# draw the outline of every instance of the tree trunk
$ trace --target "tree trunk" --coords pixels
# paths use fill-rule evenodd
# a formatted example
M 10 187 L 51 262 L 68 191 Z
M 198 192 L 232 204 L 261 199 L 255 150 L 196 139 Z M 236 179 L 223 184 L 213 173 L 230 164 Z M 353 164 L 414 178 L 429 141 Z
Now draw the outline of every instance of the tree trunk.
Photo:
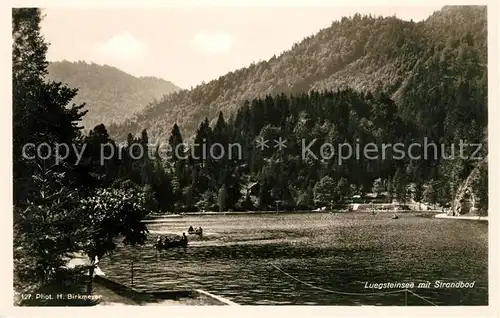
M 92 294 L 92 290 L 93 278 L 95 268 L 93 263 L 89 269 L 89 275 L 87 287 L 87 294 L 90 295 Z
M 96 256 L 95 256 L 92 258 L 89 257 L 90 261 L 89 274 L 87 286 L 87 294 L 90 295 L 92 294 L 93 281 L 94 271 L 95 273 L 95 268 L 98 262 L 98 260 Z

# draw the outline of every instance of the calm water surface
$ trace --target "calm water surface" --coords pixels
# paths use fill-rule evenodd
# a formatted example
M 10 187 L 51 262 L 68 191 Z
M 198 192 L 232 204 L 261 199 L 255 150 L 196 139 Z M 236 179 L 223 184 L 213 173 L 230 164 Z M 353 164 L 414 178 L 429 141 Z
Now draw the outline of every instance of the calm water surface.
M 131 263 L 134 262 L 134 287 L 143 290 L 180 289 L 202 289 L 222 296 L 241 304 L 264 305 L 405 305 L 405 293 L 385 295 L 364 295 L 368 293 L 389 292 L 397 289 L 376 290 L 365 288 L 365 284 L 391 282 L 415 282 L 414 292 L 436 305 L 488 305 L 488 247 L 487 236 L 488 224 L 484 222 L 427 218 L 405 213 L 396 220 L 390 219 L 390 214 L 347 213 L 334 215 L 325 213 L 285 214 L 187 216 L 180 218 L 172 218 L 148 224 L 151 233 L 147 245 L 135 248 L 121 246 L 115 253 L 101 260 L 101 267 L 108 276 L 127 285 L 131 285 Z M 190 225 L 203 227 L 205 235 L 201 238 L 190 236 L 189 247 L 158 252 L 151 247 L 157 235 L 170 233 L 183 234 Z M 441 289 L 431 287 L 436 280 L 448 282 L 475 282 L 474 288 L 460 289 L 455 288 Z M 409 293 L 406 296 L 406 305 L 433 305 Z M 431 288 L 416 288 L 417 283 L 430 280 Z M 361 295 L 342 295 L 336 292 L 360 294 Z M 305 283 L 294 280 L 284 272 Z

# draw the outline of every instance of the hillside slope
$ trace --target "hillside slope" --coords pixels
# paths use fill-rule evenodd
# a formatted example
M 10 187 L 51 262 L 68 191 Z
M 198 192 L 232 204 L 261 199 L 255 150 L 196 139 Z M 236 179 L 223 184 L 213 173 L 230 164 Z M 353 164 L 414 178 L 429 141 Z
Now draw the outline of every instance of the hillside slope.
M 74 101 L 76 103 L 86 103 L 87 113 L 83 120 L 85 128 L 90 129 L 101 123 L 108 124 L 121 122 L 157 99 L 165 95 L 180 90 L 172 83 L 155 77 L 143 77 L 137 78 L 114 67 L 83 62 L 73 62 L 63 61 L 50 63 L 48 69 L 48 79 L 65 83 L 70 87 L 79 89 L 78 94 Z
M 483 61 L 486 69 L 486 7 L 470 6 L 468 7 L 445 7 L 431 16 L 426 20 L 418 23 L 400 20 L 395 17 L 384 18 L 358 15 L 333 22 L 331 26 L 320 31 L 315 35 L 307 38 L 279 56 L 229 73 L 203 85 L 198 86 L 191 90 L 183 90 L 163 98 L 158 103 L 150 105 L 142 112 L 129 119 L 122 125 L 110 127 L 110 132 L 121 140 L 129 133 L 137 134 L 143 129 L 147 129 L 151 137 L 165 139 L 174 123 L 178 123 L 184 134 L 192 134 L 199 123 L 206 117 L 213 119 L 221 109 L 227 115 L 231 114 L 247 100 L 280 93 L 296 94 L 313 90 L 336 89 L 348 86 L 361 91 L 385 90 L 398 102 L 404 98 L 404 92 L 411 89 L 411 78 L 426 71 L 426 61 L 432 58 L 436 50 L 441 51 L 445 45 L 455 45 L 449 41 L 459 43 L 464 37 L 468 37 L 478 57 L 479 61 Z

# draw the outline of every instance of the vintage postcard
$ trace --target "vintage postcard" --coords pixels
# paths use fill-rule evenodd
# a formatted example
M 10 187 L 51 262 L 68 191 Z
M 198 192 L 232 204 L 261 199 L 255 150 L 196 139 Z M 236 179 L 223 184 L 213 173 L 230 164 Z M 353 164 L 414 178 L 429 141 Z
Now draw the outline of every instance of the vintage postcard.
M 9 8 L 12 28 L 12 174 L 13 307 L 68 307 L 161 308 L 168 306 L 298 306 L 309 308 L 421 307 L 472 307 L 480 310 L 492 306 L 489 242 L 490 203 L 488 110 L 490 33 L 488 18 L 494 9 L 487 5 L 405 4 L 292 5 L 112 7 L 14 6 Z

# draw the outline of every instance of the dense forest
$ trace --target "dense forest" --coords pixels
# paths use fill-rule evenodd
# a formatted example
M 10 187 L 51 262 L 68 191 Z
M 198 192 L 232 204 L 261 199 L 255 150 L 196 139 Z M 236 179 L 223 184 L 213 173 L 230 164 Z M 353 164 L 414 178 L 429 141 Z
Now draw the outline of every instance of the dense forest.
M 139 134 L 143 129 L 147 129 L 152 139 L 167 140 L 169 128 L 176 122 L 187 137 L 196 131 L 198 122 L 207 117 L 213 124 L 220 110 L 226 115 L 233 114 L 246 100 L 284 93 L 294 95 L 312 91 L 333 90 L 350 87 L 362 92 L 381 90 L 393 97 L 399 106 L 406 107 L 404 99 L 408 91 L 417 89 L 425 91 L 434 83 L 422 82 L 420 77 L 424 75 L 435 81 L 453 75 L 454 70 L 448 70 L 446 63 L 454 65 L 460 62 L 456 58 L 470 59 L 473 53 L 475 66 L 481 70 L 481 77 L 486 75 L 487 39 L 486 7 L 476 6 L 450 6 L 438 11 L 422 22 L 403 21 L 395 17 L 377 17 L 357 15 L 332 22 L 331 26 L 293 45 L 289 50 L 269 59 L 229 73 L 191 90 L 185 90 L 163 97 L 159 103 L 150 105 L 121 125 L 109 127 L 111 135 L 123 141 L 128 133 Z M 431 69 L 435 63 L 442 63 L 442 69 Z
M 201 211 L 293 210 L 343 206 L 355 195 L 362 197 L 368 192 L 383 193 L 402 204 L 414 202 L 454 208 L 473 197 L 479 213 L 486 214 L 488 206 L 486 18 L 485 7 L 446 7 L 422 23 L 406 22 L 393 18 L 376 18 L 358 15 L 335 22 L 328 28 L 294 46 L 280 56 L 231 73 L 192 90 L 173 93 L 120 126 L 99 124 L 86 133 L 81 125 L 92 106 L 73 103 L 79 90 L 47 79 L 49 64 L 46 59 L 47 44 L 40 32 L 40 11 L 36 9 L 13 9 L 13 56 L 14 250 L 15 288 L 20 292 L 49 289 L 68 290 L 68 279 L 81 278 L 63 267 L 70 252 L 83 252 L 91 261 L 113 251 L 119 238 L 125 244 L 143 244 L 148 228 L 140 221 L 150 213 Z M 354 156 L 339 161 L 339 153 L 329 151 L 327 156 L 304 156 L 303 141 L 313 154 L 321 153 L 324 144 L 368 145 L 424 143 L 424 139 L 438 146 L 429 150 L 425 158 L 395 157 L 395 150 L 383 150 L 377 158 Z M 61 143 L 82 150 L 80 159 L 72 151 L 64 158 L 34 156 L 35 148 L 23 147 L 29 143 L 50 145 L 53 154 Z M 160 142 L 180 151 L 181 156 L 165 156 Z M 201 145 L 211 149 L 215 143 L 223 146 L 209 156 L 203 156 Z M 483 145 L 478 153 L 474 147 L 465 148 L 458 156 L 460 142 Z M 241 147 L 241 155 L 229 156 L 228 148 L 235 143 Z M 274 140 L 286 139 L 286 148 L 276 150 Z M 269 140 L 269 147 L 257 147 L 259 140 Z M 89 293 L 92 287 L 91 280 L 86 287 Z
M 157 105 L 153 105 L 121 127 L 112 126 L 109 131 L 128 129 L 128 146 L 146 136 L 149 142 L 177 141 L 185 139 L 191 143 L 239 143 L 246 151 L 242 160 L 199 162 L 193 159 L 157 163 L 169 177 L 172 199 L 170 205 L 160 207 L 167 210 L 218 209 L 270 209 L 277 201 L 287 208 L 308 208 L 333 201 L 341 204 L 343 198 L 366 193 L 378 188 L 401 201 L 415 200 L 457 209 L 455 199 L 461 185 L 475 168 L 481 169 L 480 177 L 467 187 L 470 196 L 477 197 L 482 213 L 487 213 L 487 167 L 482 160 L 465 160 L 476 151 L 471 146 L 459 157 L 460 142 L 482 144 L 481 151 L 475 156 L 487 154 L 487 103 L 486 12 L 484 7 L 446 7 L 420 23 L 402 21 L 394 17 L 378 18 L 357 15 L 333 23 L 331 27 L 301 42 L 279 57 L 229 74 L 192 90 L 173 94 Z M 437 144 L 439 149 L 422 160 L 382 160 L 354 159 L 335 166 L 335 159 L 318 161 L 301 158 L 300 139 L 317 139 L 315 148 L 324 143 L 377 144 L 401 142 L 406 145 L 426 140 Z M 288 148 L 281 152 L 269 149 L 261 153 L 255 150 L 255 141 L 265 137 L 269 140 L 280 138 L 288 140 Z M 330 183 L 325 188 L 335 192 L 325 196 L 314 192 L 326 182 Z M 228 108 L 234 101 L 264 94 L 268 95 L 249 99 Z M 197 126 L 193 119 L 204 115 L 209 115 Z M 134 139 L 137 126 L 143 129 L 142 136 Z M 179 118 L 177 109 L 182 115 L 178 123 L 170 125 L 172 118 Z M 218 118 L 211 120 L 212 113 L 220 108 Z M 321 202 L 318 197 L 332 197 Z M 173 111 L 169 105 L 176 105 Z
M 63 82 L 73 88 L 78 88 L 78 93 L 72 102 L 77 104 L 86 103 L 86 109 L 90 111 L 81 119 L 84 127 L 89 129 L 99 124 L 103 123 L 107 125 L 113 123 L 120 123 L 145 108 L 148 104 L 153 103 L 163 96 L 181 90 L 169 81 L 153 77 L 135 77 L 114 67 L 81 61 L 77 62 L 62 61 L 60 62 L 51 62 L 48 66 L 47 80 L 52 81 Z
M 127 144 L 121 149 L 124 159 L 118 164 L 113 161 L 107 169 L 109 180 L 126 177 L 137 183 L 151 187 L 159 204 L 158 208 L 163 211 L 224 210 L 273 210 L 277 202 L 284 209 L 311 209 L 318 206 L 341 205 L 354 195 L 362 196 L 369 192 L 387 192 L 390 199 L 396 199 L 399 203 L 424 202 L 449 208 L 461 183 L 487 154 L 485 137 L 486 113 L 486 96 L 482 96 L 483 103 L 479 103 L 477 113 L 470 109 L 470 101 L 459 103 L 461 87 L 450 87 L 440 95 L 452 101 L 456 111 L 445 112 L 444 117 L 428 118 L 428 124 L 422 126 L 413 120 L 406 119 L 392 99 L 385 93 L 362 93 L 349 89 L 311 93 L 288 97 L 284 94 L 247 101 L 229 121 L 225 121 L 222 111 L 212 129 L 207 118 L 201 122 L 191 142 L 184 143 L 180 128 L 175 123 L 168 138 L 169 150 L 184 146 L 190 151 L 181 151 L 182 156 L 170 156 L 166 160 L 159 145 L 149 148 L 151 155 L 135 161 L 134 144 L 141 144 L 144 148 L 151 143 L 146 130 L 136 139 L 129 133 Z M 326 153 L 320 148 L 326 143 L 334 145 L 348 144 L 362 148 L 369 144 L 379 145 L 378 157 L 355 156 L 339 161 L 340 153 Z M 425 140 L 438 146 L 429 148 L 426 156 L 423 147 L 412 152 L 412 159 L 407 154 L 397 156 L 394 150 L 380 151 L 382 144 L 425 144 Z M 220 144 L 225 151 L 202 157 L 200 144 L 211 150 L 214 144 Z M 487 172 L 475 186 L 476 192 L 487 193 Z M 459 154 L 460 140 L 482 144 L 481 150 L 476 153 L 477 147 L 467 147 Z M 280 138 L 287 140 L 286 149 L 276 150 L 271 143 Z M 106 141 L 110 138 L 104 126 L 95 127 L 102 136 L 99 140 Z M 229 151 L 231 143 L 242 146 L 239 157 Z M 479 210 L 485 214 L 488 202 L 486 197 L 478 201 Z M 269 148 L 258 149 L 258 140 L 271 141 Z M 478 87 L 474 86 L 462 94 L 471 95 Z M 308 151 L 305 156 L 304 146 L 312 143 Z M 119 171 L 127 171 L 125 176 Z

